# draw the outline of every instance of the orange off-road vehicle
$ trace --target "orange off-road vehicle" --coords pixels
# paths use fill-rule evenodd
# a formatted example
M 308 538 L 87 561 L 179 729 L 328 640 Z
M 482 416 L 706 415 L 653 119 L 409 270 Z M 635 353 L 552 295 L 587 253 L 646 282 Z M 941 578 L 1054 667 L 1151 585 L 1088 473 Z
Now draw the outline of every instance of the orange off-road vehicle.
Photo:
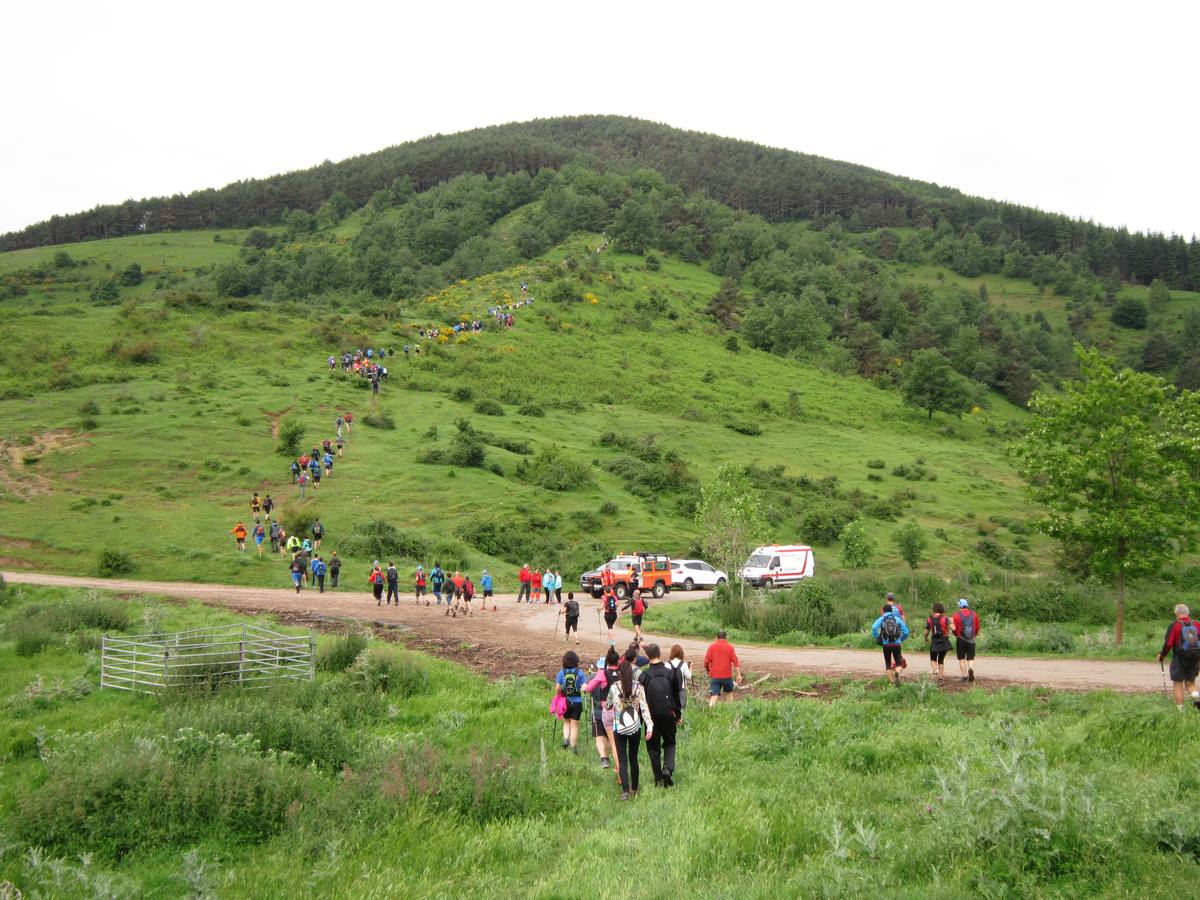
M 581 590 L 590 592 L 597 599 L 604 593 L 605 569 L 611 570 L 614 591 L 619 598 L 623 599 L 629 595 L 631 582 L 635 582 L 644 592 L 649 591 L 656 599 L 664 596 L 672 587 L 671 559 L 666 554 L 640 553 L 620 555 L 597 569 L 584 573 L 580 578 Z

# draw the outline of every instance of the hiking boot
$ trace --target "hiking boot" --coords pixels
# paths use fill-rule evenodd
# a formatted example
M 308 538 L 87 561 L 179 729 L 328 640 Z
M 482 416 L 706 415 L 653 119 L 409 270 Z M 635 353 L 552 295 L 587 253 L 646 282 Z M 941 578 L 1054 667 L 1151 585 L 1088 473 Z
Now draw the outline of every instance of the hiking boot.
M 674 787 L 673 776 L 673 771 L 664 769 L 662 775 L 662 782 L 664 787 Z
M 601 767 L 606 769 L 610 767 L 610 762 L 608 757 L 601 757 L 600 763 Z
M 975 681 L 975 675 L 973 669 L 969 668 L 968 671 L 968 679 L 971 683 Z
M 450 612 L 449 608 L 447 608 L 444 614 L 444 615 L 448 617 L 450 613 Z
M 622 801 L 626 801 L 630 799 L 630 795 L 629 792 L 622 792 L 620 799 Z
M 961 682 L 967 682 L 968 680 L 966 676 L 962 676 L 960 679 Z

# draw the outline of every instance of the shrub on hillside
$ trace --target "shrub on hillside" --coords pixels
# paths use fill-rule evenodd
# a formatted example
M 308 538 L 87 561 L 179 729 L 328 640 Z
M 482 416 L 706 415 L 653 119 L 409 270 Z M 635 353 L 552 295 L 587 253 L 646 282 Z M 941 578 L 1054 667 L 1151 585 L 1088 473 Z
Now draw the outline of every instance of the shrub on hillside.
M 298 419 L 291 418 L 283 420 L 279 428 L 279 437 L 276 451 L 279 455 L 291 458 L 297 458 L 301 451 L 301 445 L 305 431 L 304 425 Z
M 93 417 L 101 414 L 101 410 L 97 402 L 93 399 L 89 399 L 80 406 L 79 411 L 82 416 L 89 417 Z
M 827 546 L 835 545 L 846 526 L 857 518 L 858 512 L 848 504 L 837 502 L 813 502 L 803 512 L 800 519 L 800 531 L 803 538 L 809 543 Z
M 365 635 L 359 632 L 349 632 L 338 637 L 323 646 L 317 654 L 316 667 L 318 671 L 333 673 L 342 672 L 348 669 L 366 648 L 369 642 Z
M 351 684 L 366 693 L 383 693 L 406 697 L 418 696 L 430 692 L 430 679 L 428 670 L 420 657 L 413 653 L 395 648 L 383 648 L 373 647 L 365 650 L 358 656 L 349 671 Z
M 753 436 L 761 435 L 763 431 L 762 427 L 756 422 L 752 421 L 736 421 L 727 423 L 725 427 L 736 432 L 744 435 Z
M 362 418 L 365 424 L 374 428 L 385 430 L 394 430 L 396 426 L 393 418 L 387 413 L 381 411 L 377 411 L 368 414 Z
M 346 548 L 345 555 L 354 555 L 372 559 L 385 560 L 403 558 L 422 560 L 428 556 L 430 551 L 429 543 L 422 536 L 410 531 L 397 529 L 387 521 L 376 519 L 357 526 L 353 534 L 344 544 Z
M 474 411 L 480 415 L 493 416 L 504 416 L 505 412 L 503 407 L 497 401 L 489 399 L 482 399 L 475 404 Z
M 36 619 L 26 619 L 11 623 L 6 630 L 7 636 L 15 641 L 15 651 L 18 656 L 25 657 L 36 655 L 58 642 L 58 636 L 42 622 Z
M 1113 307 L 1110 315 L 1113 323 L 1121 327 L 1129 329 L 1142 329 L 1146 328 L 1149 310 L 1145 301 L 1136 297 L 1123 297 L 1117 301 Z
M 541 407 L 532 403 L 523 405 L 519 408 L 518 413 L 519 415 L 529 417 L 545 417 L 545 412 Z
M 45 776 L 24 788 L 16 801 L 18 834 L 30 844 L 56 851 L 93 853 L 112 861 L 138 851 L 188 845 L 207 840 L 235 843 L 256 843 L 271 837 L 286 825 L 288 812 L 315 794 L 314 775 L 304 768 L 259 753 L 253 745 L 227 735 L 211 737 L 187 733 L 148 739 L 87 732 L 60 737 L 45 758 Z
M 126 345 L 119 348 L 116 354 L 122 361 L 138 365 L 154 364 L 159 360 L 157 344 L 150 339 L 145 339 Z
M 129 574 L 135 570 L 135 564 L 130 555 L 122 551 L 107 549 L 100 554 L 97 565 L 97 574 L 103 577 L 111 577 Z
M 566 491 L 592 484 L 594 479 L 590 468 L 587 464 L 564 455 L 556 446 L 542 446 L 534 457 L 526 472 L 528 479 L 537 485 L 549 490 Z
M 546 300 L 557 303 L 572 303 L 581 302 L 583 298 L 579 286 L 574 280 L 563 278 L 552 283 L 545 292 Z
M 455 388 L 451 394 L 451 398 L 458 402 L 470 402 L 474 397 L 474 393 L 471 387 L 463 385 Z

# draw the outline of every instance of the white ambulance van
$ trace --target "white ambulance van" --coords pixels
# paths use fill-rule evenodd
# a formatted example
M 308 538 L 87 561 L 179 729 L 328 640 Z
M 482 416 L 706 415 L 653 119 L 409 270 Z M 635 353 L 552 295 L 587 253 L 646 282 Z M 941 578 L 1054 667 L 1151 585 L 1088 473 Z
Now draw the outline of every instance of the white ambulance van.
M 802 578 L 814 576 L 814 555 L 811 547 L 799 545 L 757 547 L 750 555 L 741 571 L 741 577 L 752 586 L 767 589 L 778 586 L 793 584 Z

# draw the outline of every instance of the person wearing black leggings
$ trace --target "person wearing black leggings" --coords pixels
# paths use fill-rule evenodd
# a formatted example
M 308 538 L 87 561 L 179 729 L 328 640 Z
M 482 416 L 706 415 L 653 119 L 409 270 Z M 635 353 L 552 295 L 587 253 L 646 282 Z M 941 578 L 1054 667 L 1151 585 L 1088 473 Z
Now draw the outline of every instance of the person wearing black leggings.
M 611 689 L 606 703 L 613 712 L 614 722 L 613 730 L 618 760 L 622 800 L 627 800 L 637 793 L 639 785 L 638 753 L 644 726 L 646 740 L 653 735 L 653 725 L 643 686 L 634 679 L 632 664 L 627 660 L 622 660 L 618 668 L 618 679 Z

